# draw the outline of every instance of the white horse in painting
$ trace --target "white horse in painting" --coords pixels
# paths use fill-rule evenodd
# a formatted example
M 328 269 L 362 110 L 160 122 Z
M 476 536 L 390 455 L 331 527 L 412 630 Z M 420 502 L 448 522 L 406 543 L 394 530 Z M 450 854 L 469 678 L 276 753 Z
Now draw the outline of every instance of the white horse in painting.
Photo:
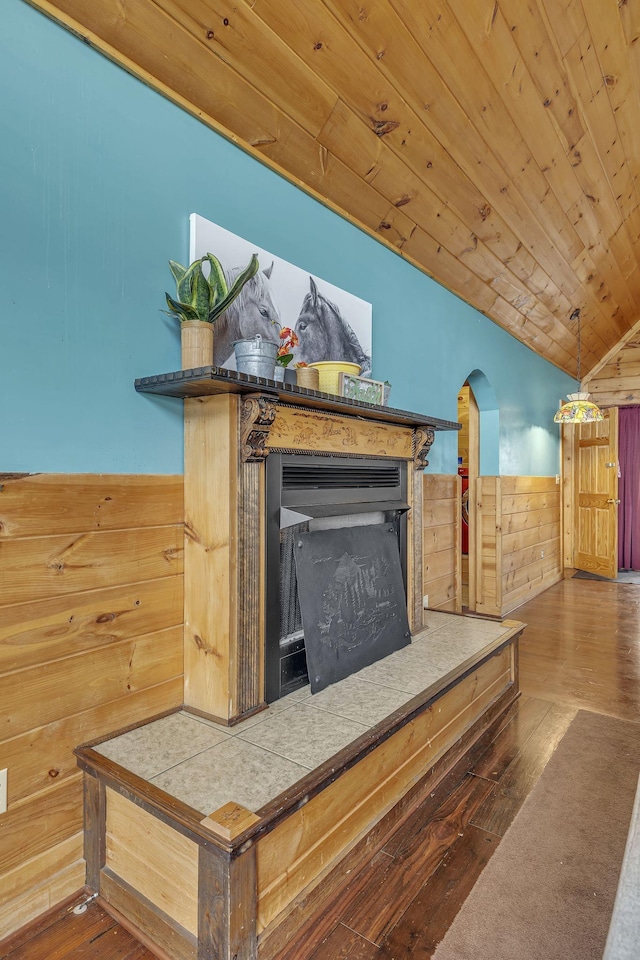
M 273 267 L 273 262 L 269 267 L 259 272 L 245 284 L 237 298 L 217 320 L 214 326 L 214 354 L 213 361 L 215 366 L 222 366 L 233 356 L 233 341 L 254 337 L 258 333 L 266 340 L 279 343 L 280 321 L 280 312 L 273 298 L 269 281 Z M 243 268 L 232 268 L 224 272 L 229 288 Z

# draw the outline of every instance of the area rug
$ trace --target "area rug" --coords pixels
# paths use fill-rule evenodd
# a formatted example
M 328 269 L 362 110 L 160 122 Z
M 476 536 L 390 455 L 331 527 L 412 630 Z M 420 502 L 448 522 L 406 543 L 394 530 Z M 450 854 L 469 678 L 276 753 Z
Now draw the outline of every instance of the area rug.
M 604 581 L 611 583 L 623 583 L 640 584 L 640 571 L 619 571 L 616 578 L 610 578 L 586 571 L 578 570 L 573 576 L 574 578 Z
M 435 953 L 434 960 L 556 960 L 602 960 L 632 811 L 640 763 L 640 725 L 580 710 L 574 720 Z

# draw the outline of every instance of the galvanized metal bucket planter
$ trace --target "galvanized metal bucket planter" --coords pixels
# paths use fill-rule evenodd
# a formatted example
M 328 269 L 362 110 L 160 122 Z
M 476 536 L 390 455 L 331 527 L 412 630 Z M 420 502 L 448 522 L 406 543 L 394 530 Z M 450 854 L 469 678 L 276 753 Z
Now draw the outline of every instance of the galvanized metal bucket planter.
M 251 338 L 234 341 L 234 348 L 237 371 L 243 373 L 273 380 L 275 373 L 275 366 L 278 347 L 278 343 L 264 339 L 258 334 Z

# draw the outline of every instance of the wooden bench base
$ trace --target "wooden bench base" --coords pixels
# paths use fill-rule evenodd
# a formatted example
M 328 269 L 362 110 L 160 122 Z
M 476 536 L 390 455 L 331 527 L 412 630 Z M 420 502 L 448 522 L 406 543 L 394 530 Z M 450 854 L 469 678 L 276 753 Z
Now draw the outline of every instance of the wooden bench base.
M 273 960 L 367 861 L 382 847 L 395 828 L 433 793 L 434 810 L 453 779 L 464 771 L 465 755 L 488 744 L 503 713 L 518 695 L 517 648 L 523 623 L 505 624 L 505 633 L 462 667 L 458 676 L 447 676 L 255 813 L 229 803 L 208 818 L 101 756 L 89 746 L 77 749 L 78 761 L 85 771 L 86 853 L 89 885 L 161 949 L 177 960 L 203 960 L 211 957 L 240 960 Z

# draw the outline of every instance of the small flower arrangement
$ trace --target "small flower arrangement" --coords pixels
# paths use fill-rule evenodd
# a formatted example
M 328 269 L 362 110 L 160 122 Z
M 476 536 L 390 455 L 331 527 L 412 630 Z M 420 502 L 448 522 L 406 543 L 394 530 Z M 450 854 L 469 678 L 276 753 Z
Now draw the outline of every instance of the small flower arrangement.
M 296 334 L 290 327 L 282 327 L 279 334 L 281 342 L 278 351 L 276 362 L 279 365 L 286 368 L 290 363 L 293 358 L 293 349 L 300 343 Z

